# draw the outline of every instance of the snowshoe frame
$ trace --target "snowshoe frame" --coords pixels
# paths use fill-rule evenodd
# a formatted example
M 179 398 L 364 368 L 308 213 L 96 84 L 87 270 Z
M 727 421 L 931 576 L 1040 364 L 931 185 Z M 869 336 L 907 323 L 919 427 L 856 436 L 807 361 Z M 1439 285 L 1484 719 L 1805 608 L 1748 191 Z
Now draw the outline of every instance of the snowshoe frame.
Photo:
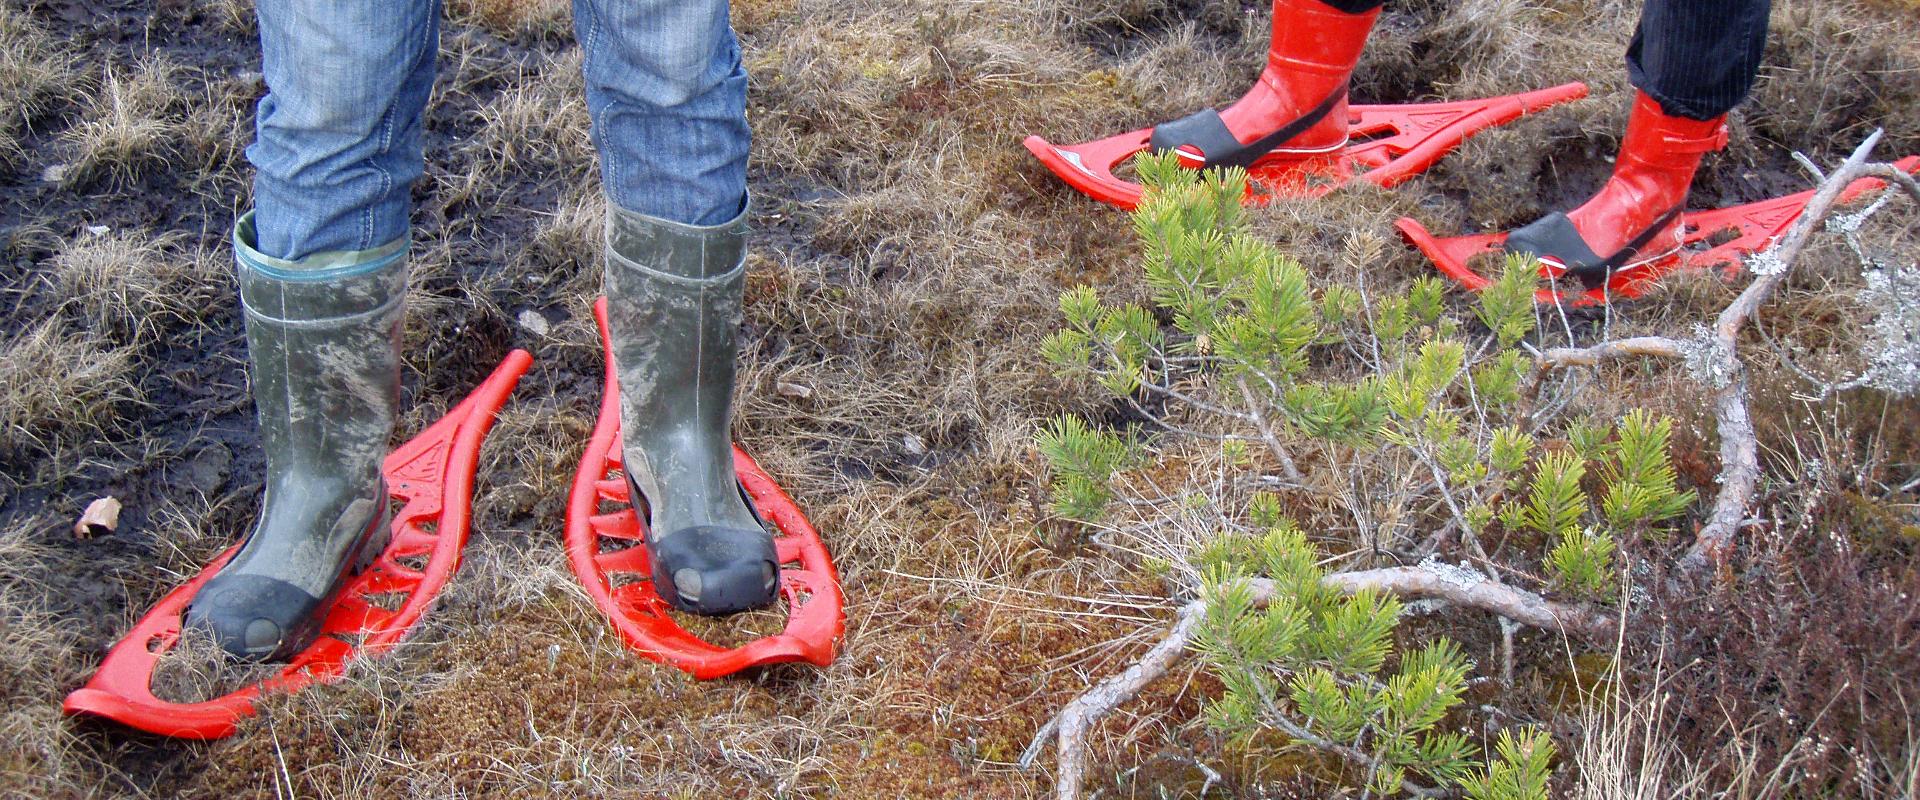
M 1277 197 L 1319 197 L 1356 178 L 1385 187 L 1395 186 L 1424 171 L 1473 134 L 1558 104 L 1587 96 L 1588 87 L 1576 82 L 1513 95 L 1451 102 L 1392 105 L 1351 105 L 1349 143 L 1344 149 L 1326 156 L 1259 160 L 1249 170 L 1247 205 L 1262 205 Z M 1114 175 L 1115 167 L 1149 149 L 1152 127 L 1079 144 L 1053 145 L 1040 136 L 1029 136 L 1023 144 L 1049 169 L 1074 188 L 1095 199 L 1131 211 L 1139 201 L 1143 187 Z
M 633 508 L 622 466 L 617 375 L 604 301 L 594 305 L 606 362 L 604 390 L 599 416 L 570 492 L 565 538 L 570 565 L 590 596 L 636 654 L 683 670 L 702 680 L 725 676 L 753 666 L 796 661 L 822 666 L 830 665 L 844 631 L 843 599 L 836 571 L 816 530 L 789 496 L 737 444 L 733 450 L 734 465 L 743 490 L 759 515 L 776 529 L 775 546 L 782 566 L 779 593 L 789 613 L 784 631 L 730 649 L 710 644 L 690 634 L 669 615 L 670 606 L 654 591 L 644 529 Z M 608 541 L 626 544 L 621 550 L 604 549 Z
M 394 507 L 390 540 L 381 555 L 342 589 L 316 640 L 271 677 L 204 702 L 174 703 L 155 697 L 150 683 L 161 658 L 179 642 L 183 612 L 200 587 L 213 576 L 237 548 L 224 551 L 190 580 L 167 594 L 112 648 L 89 683 L 67 695 L 63 707 L 67 714 L 96 716 L 159 735 L 187 739 L 217 739 L 233 734 L 242 720 L 256 713 L 256 700 L 269 691 L 291 692 L 339 678 L 350 660 L 385 653 L 401 642 L 415 627 L 457 569 L 470 532 L 471 502 L 479 451 L 497 413 L 533 360 L 525 350 L 515 350 L 466 398 L 449 413 L 385 457 L 382 469 Z
M 1796 221 L 1817 190 L 1811 189 L 1795 194 L 1718 209 L 1685 213 L 1680 224 L 1681 247 L 1673 253 L 1612 273 L 1602 285 L 1589 287 L 1572 278 L 1536 292 L 1536 301 L 1542 304 L 1562 303 L 1575 307 L 1600 306 L 1614 300 L 1640 298 L 1667 274 L 1680 269 L 1718 269 L 1731 280 L 1743 269 L 1742 258 L 1767 247 Z M 1491 278 L 1474 270 L 1469 261 L 1479 256 L 1502 252 L 1508 233 L 1502 232 L 1442 238 L 1433 236 L 1419 221 L 1402 217 L 1395 225 L 1405 239 L 1430 259 L 1441 273 L 1470 290 L 1478 291 L 1493 283 Z M 1863 177 L 1843 189 L 1840 202 L 1847 202 L 1884 187 L 1884 180 Z M 1895 167 L 1910 174 L 1920 169 L 1920 156 L 1909 156 L 1894 163 Z

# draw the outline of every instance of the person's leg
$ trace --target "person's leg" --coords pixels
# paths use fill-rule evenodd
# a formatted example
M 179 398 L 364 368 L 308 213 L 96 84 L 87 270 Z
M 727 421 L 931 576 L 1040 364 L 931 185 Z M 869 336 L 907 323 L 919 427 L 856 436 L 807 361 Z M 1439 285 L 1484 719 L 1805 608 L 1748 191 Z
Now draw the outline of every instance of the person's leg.
M 1647 0 L 1638 26 L 1626 54 L 1631 84 L 1655 99 L 1667 114 L 1705 122 L 1723 116 L 1747 97 L 1755 81 L 1764 51 L 1771 0 Z
M 406 227 L 409 183 L 421 173 L 420 118 L 431 85 L 439 15 L 433 0 L 262 0 L 259 12 L 268 94 L 258 105 L 258 140 L 247 152 L 257 169 L 255 210 L 240 219 L 233 236 L 261 441 L 266 457 L 265 492 L 257 522 L 239 550 L 196 595 L 184 616 L 187 627 L 209 632 L 224 650 L 240 657 L 286 659 L 310 644 L 345 581 L 377 556 L 387 536 L 387 497 L 380 475 L 399 401 L 398 344 L 407 276 Z
M 745 114 L 747 78 L 730 24 L 726 0 L 574 0 L 576 34 L 584 53 L 584 74 L 595 143 L 601 157 L 603 189 L 615 208 L 690 225 L 720 225 L 736 217 L 744 203 L 750 134 Z
M 778 558 L 770 536 L 741 496 L 732 462 L 730 427 L 737 331 L 742 312 L 746 217 L 745 168 L 750 138 L 744 112 L 746 81 L 724 0 L 575 0 L 576 30 L 585 52 L 587 95 L 609 200 L 605 289 L 621 403 L 623 458 L 636 511 L 646 521 L 655 590 L 681 610 L 720 615 L 772 604 L 778 587 Z
M 1665 257 L 1680 248 L 1681 221 L 1688 190 L 1704 154 L 1725 146 L 1725 114 L 1747 96 L 1754 81 L 1765 42 L 1769 0 L 1648 0 L 1626 58 L 1631 80 L 1639 88 L 1612 175 L 1595 196 L 1569 213 L 1556 212 L 1515 231 L 1506 242 L 1507 253 L 1533 253 L 1549 275 L 1568 274 L 1590 285 L 1601 285 L 1610 274 Z
M 1267 64 L 1252 89 L 1229 107 L 1217 112 L 1210 109 L 1155 127 L 1150 144 L 1155 151 L 1174 150 L 1187 166 L 1248 166 L 1265 158 L 1307 158 L 1340 150 L 1347 143 L 1347 82 L 1380 11 L 1382 0 L 1272 0 L 1272 30 Z
M 260 251 L 272 257 L 296 260 L 315 252 L 365 250 L 405 236 L 411 184 L 423 173 L 422 113 L 433 86 L 439 27 L 438 1 L 428 0 L 261 0 L 258 10 L 267 93 L 257 104 L 257 139 L 245 152 L 256 170 L 254 199 Z

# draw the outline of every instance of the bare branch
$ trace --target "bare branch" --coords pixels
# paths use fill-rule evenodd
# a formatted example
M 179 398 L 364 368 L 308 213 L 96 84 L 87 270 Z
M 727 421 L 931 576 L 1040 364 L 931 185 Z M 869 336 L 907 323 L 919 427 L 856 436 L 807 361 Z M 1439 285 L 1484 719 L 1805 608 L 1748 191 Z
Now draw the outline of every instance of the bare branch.
M 1892 164 L 1884 163 L 1870 163 L 1861 167 L 1860 171 L 1863 176 L 1874 177 L 1891 181 L 1913 198 L 1916 202 L 1920 202 L 1920 179 Z
M 1756 278 L 1718 317 L 1710 343 L 1728 377 L 1715 393 L 1715 411 L 1721 443 L 1720 489 L 1707 519 L 1681 564 L 1691 572 L 1722 564 L 1749 509 L 1760 474 L 1757 439 L 1748 409 L 1746 372 L 1735 351 L 1739 331 L 1785 281 L 1803 248 L 1846 189 L 1866 171 L 1868 155 L 1883 133 L 1877 129 L 1823 182 L 1786 235 L 1766 251 L 1771 261 L 1784 267 Z
M 1349 594 L 1372 590 L 1411 599 L 1437 599 L 1485 610 L 1520 623 L 1593 641 L 1604 641 L 1614 633 L 1614 618 L 1593 609 L 1553 602 L 1528 591 L 1505 586 L 1473 571 L 1444 565 L 1425 565 L 1346 572 L 1325 576 L 1322 584 Z M 1087 731 L 1106 715 L 1138 695 L 1146 686 L 1167 673 L 1185 650 L 1206 612 L 1205 600 L 1194 600 L 1181 608 L 1167 634 L 1122 673 L 1108 678 L 1074 699 L 1038 731 L 1019 761 L 1022 768 L 1030 767 L 1052 737 L 1058 750 L 1058 768 L 1055 780 L 1055 800 L 1078 800 L 1085 773 L 1085 739 Z M 1294 726 L 1287 732 L 1295 738 L 1367 764 L 1365 753 L 1324 740 Z M 1265 605 L 1277 593 L 1273 582 L 1263 579 L 1248 580 L 1255 605 Z M 1431 794 L 1432 789 L 1409 783 L 1402 787 L 1413 794 Z
M 1522 624 L 1590 641 L 1603 641 L 1612 635 L 1615 625 L 1612 617 L 1589 608 L 1553 602 L 1526 590 L 1505 585 L 1465 569 L 1436 569 L 1425 564 L 1411 567 L 1397 567 L 1340 573 L 1327 576 L 1324 583 L 1350 594 L 1365 590 L 1379 591 L 1410 599 L 1437 599 L 1490 612 Z
M 1833 206 L 1852 182 L 1863 175 L 1867 157 L 1884 132 L 1876 130 L 1823 182 L 1786 234 L 1766 250 L 1778 263 L 1791 265 L 1808 242 L 1812 234 L 1831 212 Z M 1720 314 L 1715 326 L 1715 335 L 1731 345 L 1740 329 L 1764 301 L 1768 300 L 1790 273 L 1790 268 L 1760 275 Z
M 1630 356 L 1650 356 L 1670 358 L 1682 358 L 1681 343 L 1668 337 L 1644 336 L 1605 342 L 1585 348 L 1550 348 L 1537 358 L 1536 365 L 1537 374 L 1574 366 L 1594 367 L 1604 362 Z

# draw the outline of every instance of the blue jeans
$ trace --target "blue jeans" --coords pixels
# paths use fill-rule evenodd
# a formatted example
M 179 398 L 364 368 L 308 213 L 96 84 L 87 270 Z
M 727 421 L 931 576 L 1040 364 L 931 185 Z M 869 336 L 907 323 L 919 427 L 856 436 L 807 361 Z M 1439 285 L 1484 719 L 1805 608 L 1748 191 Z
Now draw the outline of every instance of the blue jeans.
M 255 202 L 259 250 L 271 257 L 296 260 L 317 252 L 366 250 L 391 242 L 407 233 L 410 184 L 423 173 L 422 117 L 434 80 L 439 28 L 438 0 L 258 0 L 266 94 L 257 105 L 257 138 L 246 154 L 256 169 Z M 716 225 L 735 217 L 744 202 L 749 133 L 745 117 L 746 75 L 729 21 L 727 0 L 574 0 L 575 33 L 584 53 L 586 95 L 607 196 L 620 208 L 687 224 Z

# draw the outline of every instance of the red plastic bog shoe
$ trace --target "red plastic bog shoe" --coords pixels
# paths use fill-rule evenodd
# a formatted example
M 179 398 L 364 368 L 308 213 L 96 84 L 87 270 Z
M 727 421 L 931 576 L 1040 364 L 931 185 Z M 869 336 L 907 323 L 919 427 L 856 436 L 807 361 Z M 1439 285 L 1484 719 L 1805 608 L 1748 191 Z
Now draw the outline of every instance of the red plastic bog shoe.
M 1681 220 L 1682 247 L 1672 255 L 1612 274 L 1605 285 L 1588 289 L 1574 279 L 1566 279 L 1561 287 L 1540 289 L 1535 299 L 1542 304 L 1561 302 L 1577 307 L 1604 305 L 1611 300 L 1638 298 L 1647 292 L 1658 280 L 1676 269 L 1719 269 L 1730 279 L 1742 269 L 1742 258 L 1767 247 L 1796 221 L 1817 190 L 1809 190 L 1795 194 L 1721 209 L 1686 213 Z M 1430 259 L 1445 276 L 1476 292 L 1491 284 L 1491 279 L 1473 270 L 1468 261 L 1478 255 L 1500 253 L 1508 234 L 1504 232 L 1445 238 L 1435 237 L 1416 220 L 1403 218 L 1395 222 L 1400 234 Z M 1849 185 L 1840 195 L 1843 203 L 1883 187 L 1884 181 L 1865 177 Z M 1920 169 L 1920 156 L 1909 156 L 1894 163 L 1897 168 L 1910 173 Z
M 817 532 L 790 498 L 744 451 L 734 447 L 734 464 L 741 483 L 758 513 L 779 531 L 774 540 L 782 567 L 780 592 L 789 613 L 784 631 L 734 648 L 722 648 L 701 640 L 681 628 L 668 613 L 670 606 L 654 592 L 643 527 L 633 510 L 622 468 L 618 388 L 604 298 L 594 305 L 607 362 L 603 400 L 595 427 L 570 493 L 565 541 L 572 568 L 602 612 L 606 614 L 631 648 L 641 656 L 680 668 L 703 680 L 724 676 L 752 666 L 801 660 L 821 667 L 831 663 L 844 630 L 843 601 L 835 569 Z M 625 546 L 619 549 L 605 549 L 610 542 Z
M 1247 204 L 1258 206 L 1277 196 L 1321 196 L 1357 177 L 1384 187 L 1393 187 L 1424 171 L 1468 137 L 1487 128 L 1505 124 L 1528 114 L 1587 95 L 1587 86 L 1577 82 L 1514 95 L 1444 103 L 1350 106 L 1349 146 L 1335 155 L 1309 160 L 1270 160 L 1250 168 Z M 1115 176 L 1113 169 L 1149 147 L 1151 127 L 1081 144 L 1055 145 L 1038 136 L 1029 136 L 1023 144 L 1061 179 L 1092 198 L 1131 211 L 1141 196 L 1142 186 Z
M 324 623 L 320 636 L 272 677 L 217 698 L 195 703 L 172 703 L 153 696 L 150 680 L 161 656 L 173 648 L 181 631 L 181 615 L 197 591 L 233 554 L 229 548 L 187 583 L 173 590 L 137 622 L 129 634 L 113 646 L 92 680 L 65 698 L 65 713 L 94 715 L 160 735 L 192 739 L 216 739 L 232 734 L 241 720 L 256 713 L 255 700 L 267 691 L 291 691 L 339 677 L 349 659 L 378 655 L 391 649 L 412 630 L 458 567 L 469 533 L 470 505 L 479 450 L 498 410 L 533 360 L 527 351 L 514 350 L 486 381 L 443 418 L 388 455 L 382 467 L 396 510 L 388 547 L 369 568 L 348 584 Z M 392 609 L 378 601 L 401 597 Z

